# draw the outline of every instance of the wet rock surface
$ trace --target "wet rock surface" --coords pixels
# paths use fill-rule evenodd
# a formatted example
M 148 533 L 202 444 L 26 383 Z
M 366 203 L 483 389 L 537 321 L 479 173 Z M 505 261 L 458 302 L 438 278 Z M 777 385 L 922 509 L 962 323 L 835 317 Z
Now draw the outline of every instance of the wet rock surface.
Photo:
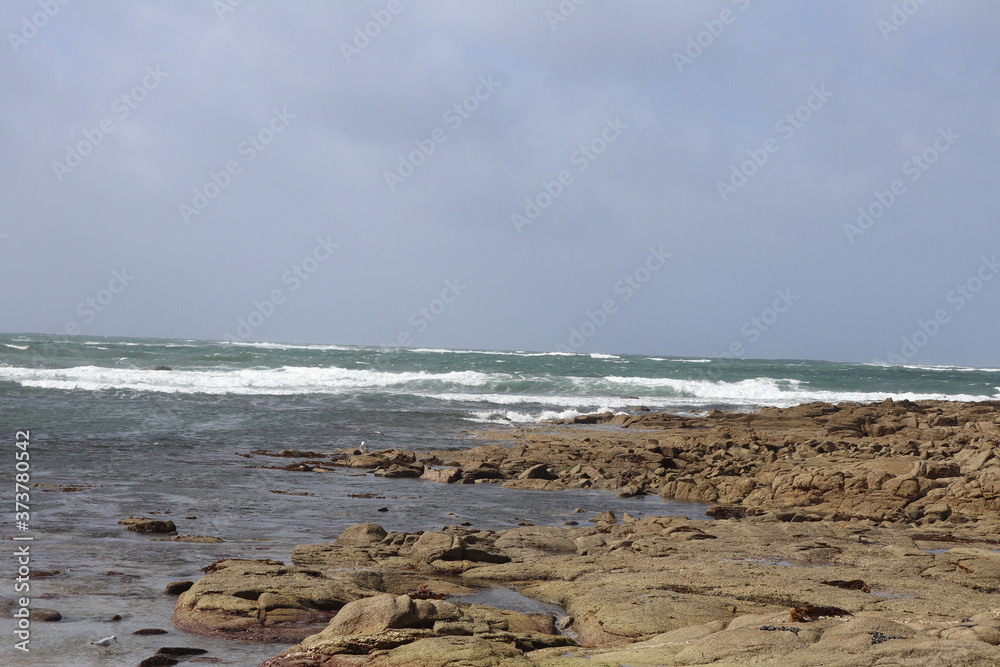
M 1000 403 L 886 402 L 877 405 L 815 404 L 743 414 L 713 413 L 701 418 L 666 414 L 588 415 L 557 426 L 488 432 L 494 443 L 462 451 L 338 453 L 326 464 L 421 475 L 430 483 L 496 483 L 516 489 L 592 488 L 718 503 L 708 523 L 675 516 L 619 517 L 606 511 L 577 526 L 523 526 L 496 532 L 460 526 L 415 533 L 388 531 L 374 523 L 349 527 L 335 542 L 295 547 L 291 566 L 274 562 L 222 561 L 178 599 L 175 625 L 196 632 L 301 642 L 265 663 L 270 666 L 355 665 L 643 665 L 690 664 L 851 665 L 1000 664 L 1000 459 Z M 449 591 L 499 585 L 566 610 L 556 629 L 554 615 L 532 615 L 452 601 Z

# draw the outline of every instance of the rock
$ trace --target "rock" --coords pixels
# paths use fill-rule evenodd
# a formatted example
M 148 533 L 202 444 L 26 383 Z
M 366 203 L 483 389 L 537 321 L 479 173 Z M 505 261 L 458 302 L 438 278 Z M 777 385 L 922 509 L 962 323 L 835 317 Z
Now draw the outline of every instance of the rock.
M 269 667 L 298 665 L 339 664 L 335 657 L 372 653 L 374 660 L 392 659 L 387 664 L 410 665 L 456 664 L 450 660 L 459 660 L 462 665 L 495 664 L 490 656 L 497 655 L 522 660 L 524 651 L 572 644 L 569 639 L 554 632 L 552 617 L 531 616 L 481 605 L 459 606 L 445 601 L 430 599 L 413 599 L 407 595 L 381 595 L 350 603 L 342 609 L 327 628 L 265 663 Z M 464 661 L 481 659 L 478 652 L 452 652 L 452 639 L 487 641 L 493 648 L 485 658 L 486 663 Z M 421 645 L 424 639 L 443 639 L 447 641 Z
M 340 636 L 351 635 L 377 634 L 387 629 L 409 627 L 418 622 L 419 615 L 416 604 L 408 595 L 382 594 L 350 602 L 341 609 L 324 630 L 327 634 Z
M 461 560 L 464 548 L 458 536 L 440 532 L 427 531 L 421 535 L 409 550 L 400 553 L 413 559 L 428 563 L 438 560 Z
M 383 469 L 378 469 L 374 471 L 373 475 L 389 478 L 417 478 L 423 475 L 423 469 L 408 466 L 393 464 L 389 468 Z
M 61 613 L 55 610 L 43 608 L 32 608 L 29 613 L 29 619 L 45 622 L 57 622 L 63 619 Z
M 346 462 L 346 466 L 353 468 L 376 468 L 384 463 L 384 456 L 382 452 L 377 453 L 362 454 L 350 457 Z
M 155 654 L 159 655 L 167 655 L 176 657 L 183 656 L 189 656 L 202 655 L 208 652 L 207 650 L 198 648 L 182 647 L 160 647 Z
M 171 538 L 171 541 L 194 543 L 221 543 L 224 541 L 220 538 L 211 536 L 189 535 L 177 535 Z
M 546 464 L 537 464 L 528 468 L 518 475 L 517 478 L 523 480 L 532 479 L 553 480 L 558 478 L 558 476 L 551 472 Z
M 181 580 L 177 581 L 171 582 L 166 585 L 164 592 L 169 595 L 178 595 L 190 589 L 194 584 L 194 582 L 189 580 Z
M 511 558 L 521 561 L 541 557 L 562 554 L 574 554 L 578 551 L 574 539 L 574 533 L 569 530 L 552 527 L 525 527 L 506 531 L 497 537 L 495 541 L 495 546 Z
M 529 660 L 514 646 L 476 637 L 436 637 L 423 639 L 402 646 L 372 660 L 367 666 L 372 667 L 451 667 L 456 665 L 510 667 L 532 667 L 533 663 Z
M 244 641 L 292 643 L 324 628 L 336 611 L 349 602 L 382 592 L 373 586 L 376 582 L 369 572 L 361 571 L 342 571 L 335 577 L 324 577 L 317 572 L 291 567 L 272 561 L 223 560 L 213 565 L 209 574 L 199 580 L 177 599 L 172 623 L 179 629 L 208 636 L 238 638 Z
M 948 518 L 952 512 L 951 508 L 947 503 L 939 502 L 940 503 L 935 503 L 924 508 L 923 513 L 925 517 L 932 517 L 941 520 Z
M 439 468 L 431 467 L 426 467 L 421 477 L 428 480 L 441 483 L 453 483 L 462 479 L 463 471 L 461 467 L 443 467 Z
M 387 532 L 379 525 L 375 523 L 349 525 L 341 534 L 334 543 L 339 546 L 357 546 L 362 547 L 378 543 L 387 536 Z
M 167 634 L 166 630 L 151 628 L 145 628 L 132 632 L 131 634 L 140 636 L 155 635 Z
M 588 520 L 589 522 L 600 523 L 608 523 L 613 524 L 617 523 L 617 518 L 614 512 L 610 510 L 606 510 L 601 512 L 594 517 Z
M 365 665 L 392 659 L 415 665 L 438 659 L 425 656 L 414 662 L 412 651 L 443 641 L 489 641 L 511 655 L 483 660 L 529 660 L 545 667 L 612 664 L 776 664 L 849 665 L 1000 664 L 1000 611 L 993 613 L 1000 563 L 996 534 L 1000 534 L 1000 461 L 993 452 L 1000 434 L 1000 404 L 893 401 L 878 405 L 816 403 L 790 408 L 763 408 L 754 414 L 712 413 L 702 418 L 660 414 L 592 415 L 565 429 L 506 428 L 487 435 L 503 443 L 429 453 L 421 458 L 426 471 L 447 464 L 454 482 L 495 482 L 519 488 L 592 488 L 618 493 L 658 492 L 662 497 L 714 502 L 716 522 L 668 516 L 618 517 L 603 513 L 586 526 L 522 526 L 496 532 L 451 527 L 425 533 L 375 532 L 353 544 L 300 545 L 292 552 L 295 566 L 333 578 L 364 571 L 365 597 L 380 595 L 393 621 L 375 623 L 362 634 L 316 634 L 268 663 L 272 665 Z M 551 618 L 532 620 L 477 606 L 455 605 L 457 616 L 421 609 L 419 598 L 403 605 L 403 594 L 445 590 L 459 577 L 476 585 L 489 580 L 565 609 L 570 627 L 587 647 L 558 648 Z M 413 459 L 400 452 L 379 459 L 378 465 L 411 467 Z M 274 590 L 273 603 L 290 610 L 297 596 Z M 557 479 L 545 479 L 544 471 L 558 471 Z
M 804 605 L 793 607 L 789 612 L 789 617 L 788 619 L 789 623 L 814 621 L 826 617 L 836 617 L 851 616 L 850 612 L 834 606 L 825 606 Z
M 173 521 L 169 520 L 162 520 L 147 518 L 128 517 L 121 520 L 117 523 L 124 526 L 126 530 L 143 533 L 164 534 L 176 534 L 176 527 Z
M 171 656 L 165 655 L 154 655 L 139 662 L 137 667 L 167 667 L 179 664 L 180 661 Z
M 151 367 L 150 366 L 150 370 L 155 371 L 171 371 L 172 369 L 171 367 L 164 365 L 155 365 Z

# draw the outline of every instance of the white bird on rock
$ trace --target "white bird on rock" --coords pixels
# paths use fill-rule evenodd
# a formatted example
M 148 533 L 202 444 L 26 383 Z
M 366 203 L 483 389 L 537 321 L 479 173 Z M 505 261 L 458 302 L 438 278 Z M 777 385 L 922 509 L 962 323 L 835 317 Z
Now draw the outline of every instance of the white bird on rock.
M 361 444 L 359 448 L 359 449 L 362 454 L 367 454 L 369 453 L 369 449 L 364 440 Z

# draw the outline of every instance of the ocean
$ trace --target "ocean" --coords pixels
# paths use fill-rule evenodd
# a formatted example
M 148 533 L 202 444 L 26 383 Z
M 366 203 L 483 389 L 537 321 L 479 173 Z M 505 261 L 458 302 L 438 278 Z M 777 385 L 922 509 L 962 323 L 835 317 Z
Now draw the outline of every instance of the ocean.
M 435 529 L 467 521 L 477 528 L 502 530 L 523 521 L 550 525 L 606 509 L 635 514 L 681 514 L 704 519 L 704 505 L 648 498 L 619 498 L 601 491 L 532 492 L 508 490 L 492 485 L 444 485 L 418 479 L 388 480 L 346 468 L 327 473 L 298 473 L 263 467 L 285 465 L 289 460 L 247 455 L 256 450 L 301 449 L 325 452 L 366 443 L 372 449 L 451 449 L 484 443 L 474 432 L 643 405 L 655 411 L 701 414 L 714 409 L 751 411 L 767 405 L 789 406 L 812 401 L 876 402 L 885 399 L 1000 400 L 1000 369 L 951 366 L 857 364 L 796 360 L 685 359 L 660 356 L 428 349 L 8 334 L 0 335 L 0 411 L 5 439 L 4 487 L 9 489 L 8 513 L 0 520 L 6 547 L 3 599 L 30 595 L 32 608 L 51 608 L 63 614 L 60 622 L 31 621 L 29 653 L 15 648 L 16 620 L 0 617 L 0 663 L 14 665 L 133 665 L 163 645 L 199 646 L 231 664 L 253 665 L 285 648 L 215 640 L 174 631 L 169 622 L 175 599 L 162 593 L 168 581 L 201 577 L 201 568 L 222 557 L 274 558 L 288 562 L 293 545 L 333 540 L 348 524 L 373 521 L 392 531 Z M 132 514 L 171 518 L 181 533 L 221 537 L 219 545 L 172 542 L 124 531 L 117 521 Z M 15 475 L 28 473 L 27 521 L 20 527 L 14 514 Z M 16 592 L 16 550 L 30 544 L 30 590 Z M 86 643 L 113 634 L 122 642 L 105 652 Z M 169 636 L 138 637 L 130 632 L 146 626 L 170 630 Z M 17 432 L 28 432 L 27 445 L 19 448 Z M 27 462 L 15 459 L 18 450 L 31 454 Z

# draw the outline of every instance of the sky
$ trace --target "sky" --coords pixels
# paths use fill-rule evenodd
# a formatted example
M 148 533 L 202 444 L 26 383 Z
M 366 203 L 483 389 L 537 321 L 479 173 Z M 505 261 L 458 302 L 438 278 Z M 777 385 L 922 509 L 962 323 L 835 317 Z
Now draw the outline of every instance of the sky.
M 3 291 L 0 331 L 309 343 L 593 352 L 999 366 L 1000 244 L 995 204 L 1000 143 L 1000 4 L 986 0 L 646 1 L 544 0 L 295 2 L 186 0 L 168 3 L 11 0 L 0 5 L 0 268 Z

